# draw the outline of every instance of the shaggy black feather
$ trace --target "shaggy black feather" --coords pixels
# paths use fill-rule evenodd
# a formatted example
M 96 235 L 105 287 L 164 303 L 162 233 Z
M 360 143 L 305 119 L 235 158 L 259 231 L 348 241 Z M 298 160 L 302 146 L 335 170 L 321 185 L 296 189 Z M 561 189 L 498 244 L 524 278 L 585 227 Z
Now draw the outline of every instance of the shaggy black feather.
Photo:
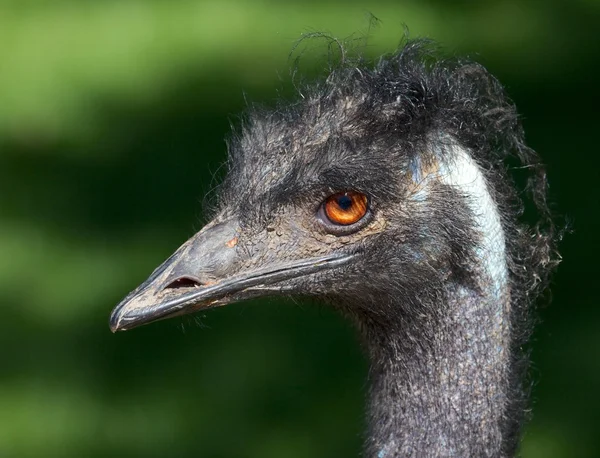
M 337 272 L 298 279 L 293 293 L 324 299 L 357 322 L 371 361 L 369 431 L 365 451 L 367 457 L 389 458 L 403 456 L 514 456 L 527 408 L 527 344 L 532 326 L 532 304 L 547 286 L 549 275 L 559 260 L 555 247 L 555 230 L 546 201 L 546 174 L 537 154 L 525 144 L 517 112 L 498 81 L 476 62 L 440 58 L 433 46 L 423 41 L 409 41 L 395 53 L 381 58 L 375 65 L 346 61 L 332 70 L 323 82 L 301 88 L 298 101 L 269 110 L 253 107 L 245 117 L 239 133 L 230 140 L 229 172 L 220 190 L 216 215 L 236 215 L 245 234 L 256 234 L 289 226 L 300 227 L 307 241 L 273 245 L 274 255 L 324 250 L 319 244 L 331 242 L 333 248 L 355 253 L 357 261 Z M 476 249 L 485 237 L 463 192 L 436 178 L 457 147 L 467 151 L 480 169 L 502 223 L 507 280 L 498 291 L 491 291 L 495 284 Z M 314 221 L 320 204 L 329 194 L 350 189 L 369 195 L 374 222 L 346 238 L 323 234 Z M 509 162 L 529 172 L 526 189 L 518 189 L 510 175 Z M 537 210 L 538 220 L 533 226 L 521 220 L 525 199 Z M 434 177 L 424 185 L 414 177 Z M 419 195 L 421 184 L 427 191 Z

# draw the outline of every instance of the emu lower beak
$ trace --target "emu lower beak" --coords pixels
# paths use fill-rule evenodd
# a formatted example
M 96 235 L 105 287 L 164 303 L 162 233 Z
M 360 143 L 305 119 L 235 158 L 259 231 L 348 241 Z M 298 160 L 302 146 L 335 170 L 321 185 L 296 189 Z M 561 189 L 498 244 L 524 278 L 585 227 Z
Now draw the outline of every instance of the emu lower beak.
M 253 248 L 249 258 L 245 250 L 243 263 L 237 249 L 239 227 L 236 219 L 221 223 L 208 225 L 184 244 L 151 274 L 149 278 L 123 299 L 112 311 L 109 323 L 112 332 L 129 329 L 161 319 L 182 315 L 254 297 L 264 296 L 284 290 L 287 280 L 311 274 L 345 264 L 353 255 L 338 254 L 279 262 L 252 262 L 252 260 L 269 259 L 266 243 L 246 244 Z

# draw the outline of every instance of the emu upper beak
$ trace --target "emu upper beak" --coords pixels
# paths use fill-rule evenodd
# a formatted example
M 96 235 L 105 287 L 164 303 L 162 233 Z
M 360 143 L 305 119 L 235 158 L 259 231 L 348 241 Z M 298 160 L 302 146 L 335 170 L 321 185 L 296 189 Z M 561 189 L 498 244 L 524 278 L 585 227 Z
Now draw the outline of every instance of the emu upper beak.
M 237 248 L 239 229 L 237 220 L 233 219 L 222 223 L 211 223 L 186 242 L 169 258 L 154 271 L 147 280 L 125 297 L 112 311 L 109 322 L 111 332 L 129 329 L 161 319 L 182 315 L 254 297 L 264 296 L 284 290 L 286 280 L 288 280 L 339 266 L 351 259 L 352 255 L 342 253 L 287 261 L 261 262 L 257 260 L 273 258 L 267 255 L 267 243 L 258 241 L 245 245 L 253 247 L 249 257 L 246 249 L 242 260 Z

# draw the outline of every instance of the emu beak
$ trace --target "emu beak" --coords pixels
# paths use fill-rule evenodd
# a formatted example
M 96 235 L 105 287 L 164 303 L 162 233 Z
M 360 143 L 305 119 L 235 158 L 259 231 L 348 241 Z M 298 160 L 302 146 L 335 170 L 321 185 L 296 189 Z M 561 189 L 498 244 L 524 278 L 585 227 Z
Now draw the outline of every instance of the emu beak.
M 254 297 L 264 296 L 282 291 L 287 280 L 311 274 L 345 264 L 353 256 L 348 254 L 336 254 L 281 262 L 277 261 L 269 262 L 260 260 L 269 259 L 267 243 L 258 241 L 245 245 L 253 247 L 249 257 L 246 249 L 242 258 L 237 247 L 239 228 L 237 220 L 233 219 L 219 223 L 211 223 L 186 242 L 170 257 L 153 272 L 148 279 L 125 297 L 112 311 L 109 322 L 111 332 L 129 329 L 158 320 L 203 310 Z

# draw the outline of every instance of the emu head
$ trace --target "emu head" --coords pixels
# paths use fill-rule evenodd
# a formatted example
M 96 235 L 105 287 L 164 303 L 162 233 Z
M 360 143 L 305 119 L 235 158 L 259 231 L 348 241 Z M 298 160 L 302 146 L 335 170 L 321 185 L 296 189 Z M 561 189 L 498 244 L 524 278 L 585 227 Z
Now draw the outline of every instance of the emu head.
M 397 54 L 381 60 L 374 68 L 347 66 L 333 71 L 326 81 L 303 91 L 299 101 L 272 111 L 253 109 L 230 145 L 229 172 L 220 190 L 217 208 L 211 221 L 151 274 L 150 278 L 125 298 L 113 311 L 110 321 L 112 331 L 128 329 L 149 322 L 259 296 L 278 295 L 316 296 L 370 322 L 390 322 L 390 315 L 403 315 L 423 298 L 431 300 L 442 295 L 445 281 L 452 276 L 467 281 L 474 272 L 474 246 L 482 235 L 472 221 L 473 211 L 464 194 L 443 177 L 459 176 L 467 186 L 471 176 L 455 169 L 468 164 L 484 171 L 492 195 L 510 199 L 510 188 L 503 187 L 504 168 L 498 166 L 505 154 L 523 146 L 513 105 L 507 102 L 499 85 L 482 67 L 474 64 L 449 63 L 427 64 L 420 44 L 410 44 Z M 402 298 L 404 310 L 390 306 Z M 498 179 L 498 187 L 489 185 Z

